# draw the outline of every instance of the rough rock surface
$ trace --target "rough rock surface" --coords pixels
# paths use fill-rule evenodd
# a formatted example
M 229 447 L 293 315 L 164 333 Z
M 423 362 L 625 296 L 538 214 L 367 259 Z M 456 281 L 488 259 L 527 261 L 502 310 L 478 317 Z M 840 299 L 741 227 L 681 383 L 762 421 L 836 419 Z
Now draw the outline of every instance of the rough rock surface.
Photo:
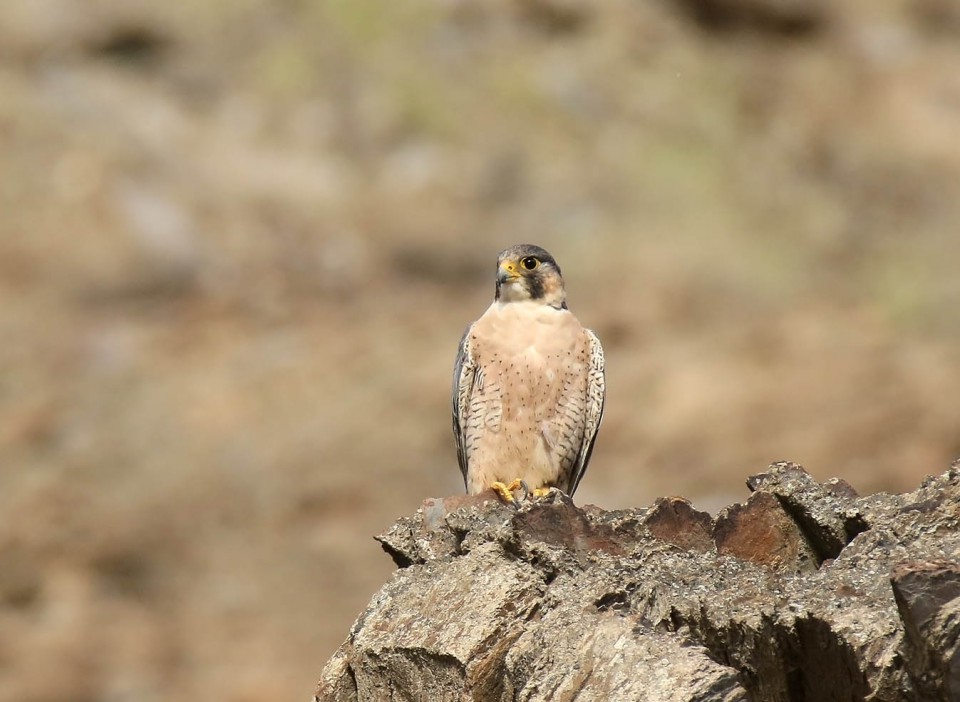
M 818 484 L 797 464 L 779 463 L 747 481 L 753 495 L 744 503 L 726 508 L 714 519 L 678 498 L 658 500 L 651 508 L 615 511 L 576 506 L 559 493 L 516 510 L 484 496 L 427 500 L 414 516 L 401 519 L 378 539 L 400 568 L 358 618 L 347 639 L 322 672 L 317 701 L 444 700 L 456 701 L 631 700 L 658 702 L 820 702 L 863 700 L 879 702 L 960 700 L 960 465 L 926 482 L 912 494 L 859 496 L 841 480 Z

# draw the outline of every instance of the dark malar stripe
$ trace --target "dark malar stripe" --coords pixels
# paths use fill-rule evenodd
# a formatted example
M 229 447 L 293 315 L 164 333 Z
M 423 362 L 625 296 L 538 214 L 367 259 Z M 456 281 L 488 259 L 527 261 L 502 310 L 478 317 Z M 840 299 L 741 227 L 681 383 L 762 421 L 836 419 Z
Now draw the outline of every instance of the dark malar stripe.
M 542 277 L 539 275 L 532 275 L 524 279 L 531 297 L 534 300 L 542 300 L 545 296 L 545 290 Z

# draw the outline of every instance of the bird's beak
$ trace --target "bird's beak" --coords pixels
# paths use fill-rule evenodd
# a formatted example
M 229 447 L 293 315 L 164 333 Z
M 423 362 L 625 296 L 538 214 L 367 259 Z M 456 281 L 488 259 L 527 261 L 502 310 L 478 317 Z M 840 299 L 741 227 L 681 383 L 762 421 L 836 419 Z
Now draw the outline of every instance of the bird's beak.
M 510 261 L 506 261 L 499 265 L 497 281 L 500 285 L 516 279 L 520 278 L 516 263 Z

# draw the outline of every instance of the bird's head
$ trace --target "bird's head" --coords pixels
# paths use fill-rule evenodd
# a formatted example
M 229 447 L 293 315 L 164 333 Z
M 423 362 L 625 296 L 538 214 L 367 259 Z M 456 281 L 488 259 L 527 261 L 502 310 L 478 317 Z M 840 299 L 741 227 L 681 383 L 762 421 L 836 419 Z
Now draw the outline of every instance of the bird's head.
M 503 250 L 498 256 L 495 300 L 502 303 L 522 301 L 533 301 L 559 308 L 566 308 L 566 297 L 563 280 L 560 269 L 554 258 L 545 250 L 539 246 L 528 244 L 521 244 Z

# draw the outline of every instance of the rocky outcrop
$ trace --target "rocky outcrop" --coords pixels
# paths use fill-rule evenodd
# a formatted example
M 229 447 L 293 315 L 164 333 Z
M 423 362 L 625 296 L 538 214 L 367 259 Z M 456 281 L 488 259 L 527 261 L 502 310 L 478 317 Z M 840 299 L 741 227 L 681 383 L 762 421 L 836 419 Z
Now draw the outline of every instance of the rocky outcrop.
M 427 500 L 414 516 L 400 519 L 379 541 L 400 568 L 358 618 L 347 639 L 323 670 L 316 700 L 422 700 L 479 701 L 589 700 L 815 702 L 870 700 L 879 702 L 960 700 L 960 464 L 908 494 L 860 496 L 838 479 L 819 484 L 796 464 L 780 463 L 749 479 L 750 498 L 712 517 L 679 498 L 660 499 L 651 508 L 613 511 L 577 506 L 559 493 L 516 510 L 484 496 Z

